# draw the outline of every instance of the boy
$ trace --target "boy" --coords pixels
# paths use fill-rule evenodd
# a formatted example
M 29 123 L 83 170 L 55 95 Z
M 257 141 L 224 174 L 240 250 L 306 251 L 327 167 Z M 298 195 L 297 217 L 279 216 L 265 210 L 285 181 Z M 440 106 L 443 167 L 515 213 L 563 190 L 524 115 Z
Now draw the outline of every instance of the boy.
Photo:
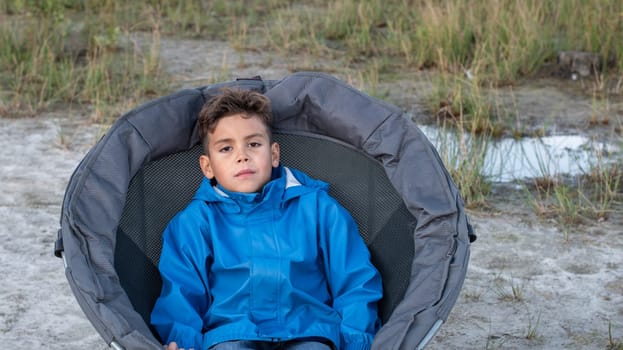
M 328 185 L 279 164 L 280 146 L 272 140 L 270 102 L 267 97 L 257 92 L 225 88 L 222 94 L 208 101 L 199 114 L 198 123 L 204 151 L 198 162 L 205 177 L 190 204 L 173 218 L 163 234 L 163 246 L 159 266 L 163 284 L 161 294 L 151 314 L 151 321 L 169 349 L 285 349 L 290 350 L 369 349 L 380 324 L 377 314 L 377 302 L 382 296 L 380 275 L 371 263 L 369 253 L 350 214 L 328 195 Z

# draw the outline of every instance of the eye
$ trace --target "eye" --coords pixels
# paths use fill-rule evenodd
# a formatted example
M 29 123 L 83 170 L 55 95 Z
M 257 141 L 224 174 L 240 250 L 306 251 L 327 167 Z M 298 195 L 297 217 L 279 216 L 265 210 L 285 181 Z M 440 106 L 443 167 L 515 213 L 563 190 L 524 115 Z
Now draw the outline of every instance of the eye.
M 249 145 L 249 147 L 254 148 L 260 147 L 262 144 L 258 142 L 250 142 Z
M 232 147 L 230 146 L 225 146 L 223 147 L 218 150 L 220 153 L 224 153 L 228 152 L 232 150 Z

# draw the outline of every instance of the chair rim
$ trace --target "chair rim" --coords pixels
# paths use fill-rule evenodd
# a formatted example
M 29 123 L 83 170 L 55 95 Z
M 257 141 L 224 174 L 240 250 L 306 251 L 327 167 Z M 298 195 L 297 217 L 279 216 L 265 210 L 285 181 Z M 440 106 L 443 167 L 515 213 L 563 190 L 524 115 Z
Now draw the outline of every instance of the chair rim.
M 105 285 L 116 277 L 110 254 L 114 251 L 115 228 L 121 213 L 125 197 L 129 181 L 143 164 L 196 144 L 198 137 L 194 125 L 196 113 L 205 100 L 224 86 L 235 86 L 264 92 L 273 102 L 278 128 L 306 131 L 331 130 L 325 134 L 360 149 L 373 158 L 378 159 L 409 210 L 418 219 L 413 235 L 415 253 L 411 280 L 403 300 L 377 335 L 373 347 L 379 349 L 406 347 L 415 349 L 439 320 L 445 321 L 456 300 L 466 273 L 469 258 L 470 228 L 460 195 L 434 148 L 417 127 L 398 108 L 368 96 L 339 80 L 322 73 L 302 72 L 292 74 L 279 81 L 241 80 L 182 90 L 146 103 L 127 113 L 116 121 L 109 131 L 89 152 L 74 172 L 68 184 L 62 208 L 57 253 L 64 251 L 67 278 L 76 298 L 86 315 L 108 344 L 114 341 L 127 348 L 151 346 L 159 347 L 157 340 L 150 338 L 147 327 L 129 327 L 140 320 L 120 286 Z M 430 275 L 438 276 L 436 286 L 424 285 Z M 97 200 L 103 192 L 106 200 Z M 346 115 L 348 120 L 337 118 Z

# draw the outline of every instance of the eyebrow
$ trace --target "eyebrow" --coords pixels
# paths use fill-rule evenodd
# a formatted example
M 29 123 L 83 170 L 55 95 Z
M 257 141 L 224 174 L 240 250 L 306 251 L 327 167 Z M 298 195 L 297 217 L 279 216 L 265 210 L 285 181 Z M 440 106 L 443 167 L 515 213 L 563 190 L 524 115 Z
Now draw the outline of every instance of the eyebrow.
M 251 134 L 244 137 L 245 140 L 247 140 L 258 137 L 264 138 L 268 138 L 268 135 L 261 133 L 253 133 L 255 134 Z M 216 144 L 225 143 L 229 143 L 233 141 L 233 139 L 231 138 L 222 138 L 224 139 L 219 139 L 215 141 L 214 142 L 215 146 Z

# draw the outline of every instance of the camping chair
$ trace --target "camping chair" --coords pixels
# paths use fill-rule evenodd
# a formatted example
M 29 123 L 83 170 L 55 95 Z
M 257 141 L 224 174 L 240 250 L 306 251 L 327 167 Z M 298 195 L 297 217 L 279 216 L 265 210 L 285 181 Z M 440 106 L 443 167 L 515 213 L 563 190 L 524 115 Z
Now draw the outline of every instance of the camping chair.
M 202 177 L 198 164 L 201 147 L 195 123 L 198 112 L 206 100 L 218 93 L 221 87 L 237 87 L 259 91 L 271 99 L 274 117 L 274 138 L 282 145 L 282 164 L 296 168 L 331 184 L 331 194 L 351 212 L 371 253 L 373 262 L 382 274 L 384 293 L 379 310 L 383 325 L 374 340 L 373 349 L 422 349 L 447 318 L 459 295 L 468 265 L 470 240 L 474 239 L 459 193 L 433 146 L 411 120 L 395 107 L 368 96 L 332 77 L 319 73 L 295 73 L 279 81 L 264 81 L 258 78 L 240 80 L 180 91 L 149 102 L 120 117 L 101 140 L 89 151 L 73 173 L 65 193 L 55 254 L 64 260 L 66 276 L 73 293 L 87 317 L 109 346 L 118 349 L 161 349 L 162 345 L 150 326 L 150 312 L 160 292 L 161 281 L 157 267 L 161 246 L 161 234 L 169 220 L 190 201 Z

